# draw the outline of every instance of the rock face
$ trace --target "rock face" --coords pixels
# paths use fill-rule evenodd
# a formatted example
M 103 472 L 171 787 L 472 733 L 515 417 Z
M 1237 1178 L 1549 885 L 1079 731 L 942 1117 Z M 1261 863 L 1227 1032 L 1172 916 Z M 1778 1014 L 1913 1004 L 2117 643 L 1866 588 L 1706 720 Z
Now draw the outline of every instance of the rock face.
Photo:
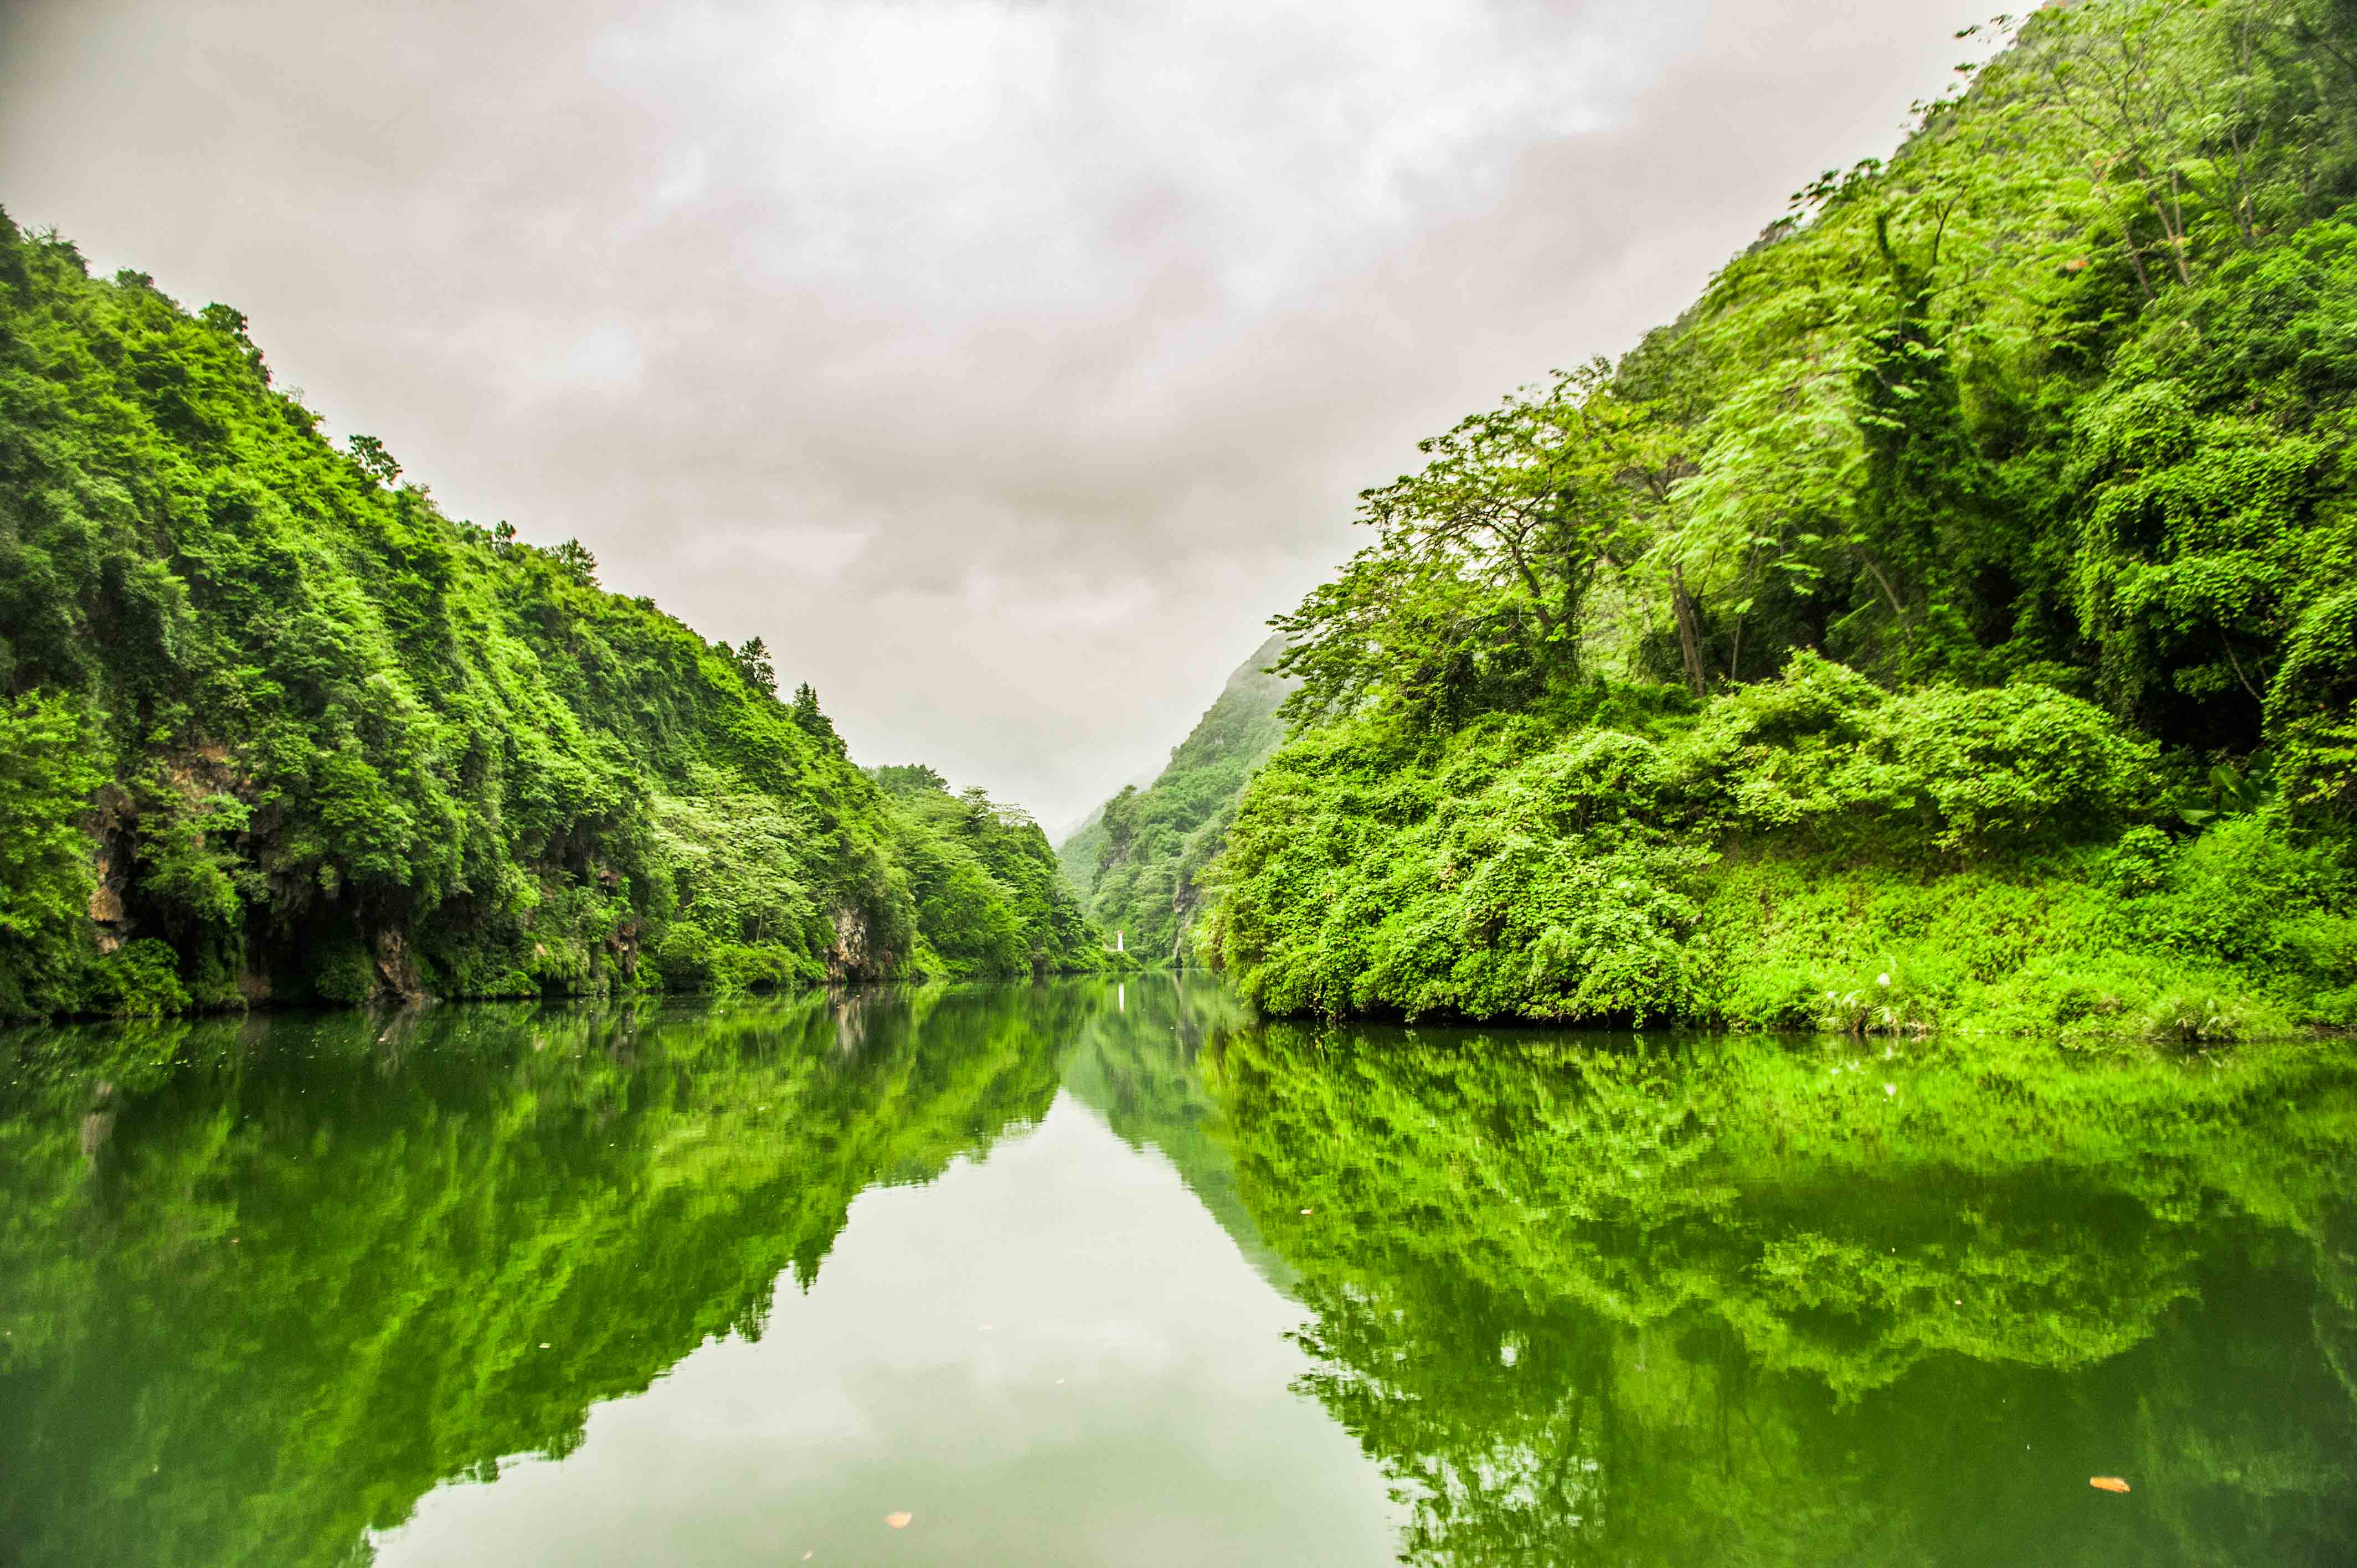
M 87 907 L 98 951 L 109 955 L 121 948 L 127 931 L 127 916 L 123 898 L 124 875 L 112 855 L 102 848 L 92 857 L 96 880 Z
M 373 944 L 378 980 L 383 998 L 407 1004 L 427 1000 L 427 993 L 415 961 L 402 933 L 395 929 L 385 929 L 377 932 Z
M 238 992 L 248 1006 L 258 1006 L 268 1003 L 273 997 L 274 989 L 270 974 L 261 964 L 254 950 L 249 949 L 235 981 Z
M 92 889 L 87 908 L 95 945 L 101 955 L 115 953 L 135 934 L 126 902 L 135 850 L 128 834 L 127 799 L 120 788 L 111 787 L 101 790 L 85 822 L 92 842 Z
M 856 908 L 843 908 L 834 910 L 834 922 L 835 940 L 824 955 L 828 980 L 835 983 L 877 977 L 888 968 L 890 955 L 871 951 L 871 933 L 865 915 Z

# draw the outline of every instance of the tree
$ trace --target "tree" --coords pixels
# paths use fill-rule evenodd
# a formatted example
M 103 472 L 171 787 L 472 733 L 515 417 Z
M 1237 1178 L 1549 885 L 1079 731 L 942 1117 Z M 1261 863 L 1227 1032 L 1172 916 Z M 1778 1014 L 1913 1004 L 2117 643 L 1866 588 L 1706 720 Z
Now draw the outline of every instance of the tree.
M 740 675 L 748 686 L 774 698 L 776 692 L 776 675 L 771 659 L 763 639 L 756 635 L 733 652 L 733 660 Z
M 2271 187 L 2298 172 L 2283 167 L 2286 134 L 2298 122 L 2276 99 L 2287 83 L 2288 58 L 2312 50 L 2329 59 L 2335 27 L 2318 28 L 2287 0 L 2109 0 L 2040 11 L 2024 31 L 2048 102 L 2077 134 L 2093 185 L 2118 221 L 2128 258 L 2148 295 L 2158 273 L 2183 285 L 2193 282 L 2195 253 L 2208 235 L 2246 249 L 2258 243 L 2276 203 Z M 2137 238 L 2155 228 L 2157 242 Z
M 549 554 L 573 580 L 585 586 L 595 586 L 597 563 L 594 554 L 576 539 L 568 538 L 551 549 Z
M 57 987 L 88 945 L 86 918 L 93 883 L 89 846 L 75 821 L 105 775 L 91 753 L 91 736 L 75 706 L 67 697 L 35 693 L 0 703 L 0 1014 L 16 1015 L 54 1004 Z
M 866 771 L 888 793 L 905 796 L 946 795 L 950 792 L 948 782 L 938 771 L 924 764 L 878 766 Z
M 390 488 L 397 481 L 403 468 L 379 438 L 367 435 L 354 435 L 350 439 L 349 446 L 352 458 L 364 474 L 377 483 Z
M 794 724 L 833 755 L 839 757 L 846 755 L 846 749 L 832 722 L 823 712 L 813 687 L 806 682 L 797 687 L 791 708 L 791 715 Z
M 1300 717 L 1346 710 L 1377 684 L 1388 684 L 1411 711 L 1446 729 L 1487 708 L 1525 700 L 1582 674 L 1581 630 L 1598 573 L 1629 561 L 1642 548 L 1646 491 L 1630 431 L 1643 420 L 1614 393 L 1609 369 L 1599 362 L 1555 376 L 1418 445 L 1428 459 L 1423 469 L 1361 494 L 1361 521 L 1378 531 L 1378 542 L 1359 553 L 1338 581 L 1314 592 L 1294 614 L 1273 621 L 1291 640 L 1275 669 L 1305 682 L 1288 711 Z

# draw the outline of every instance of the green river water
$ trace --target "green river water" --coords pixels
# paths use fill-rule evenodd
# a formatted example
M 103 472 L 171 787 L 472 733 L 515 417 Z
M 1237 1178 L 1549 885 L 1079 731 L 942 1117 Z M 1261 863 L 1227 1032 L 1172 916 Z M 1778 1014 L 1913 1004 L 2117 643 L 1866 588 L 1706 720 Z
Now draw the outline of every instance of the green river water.
M 1615 1036 L 1258 1024 L 1213 983 L 1151 976 L 1117 983 L 874 992 L 623 1009 L 472 1006 L 0 1033 L 0 1562 L 30 1564 L 2340 1564 L 2357 1561 L 2357 1064 L 2342 1047 L 2252 1047 L 2186 1062 L 2091 1058 L 2041 1045 Z

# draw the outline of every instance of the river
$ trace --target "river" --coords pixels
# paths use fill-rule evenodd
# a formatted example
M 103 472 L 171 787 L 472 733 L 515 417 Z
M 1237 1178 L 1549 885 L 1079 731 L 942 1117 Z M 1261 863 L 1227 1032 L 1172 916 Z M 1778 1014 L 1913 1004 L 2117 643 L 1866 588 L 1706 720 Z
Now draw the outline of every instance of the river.
M 2326 1564 L 2357 1561 L 2357 1067 L 2343 1047 L 2253 1047 L 2184 1061 L 2095 1058 L 2035 1043 L 1736 1039 L 1260 1024 L 1211 981 L 1146 978 L 603 1007 L 475 1006 L 8 1030 L 0 1048 L 0 1561 L 33 1564 Z

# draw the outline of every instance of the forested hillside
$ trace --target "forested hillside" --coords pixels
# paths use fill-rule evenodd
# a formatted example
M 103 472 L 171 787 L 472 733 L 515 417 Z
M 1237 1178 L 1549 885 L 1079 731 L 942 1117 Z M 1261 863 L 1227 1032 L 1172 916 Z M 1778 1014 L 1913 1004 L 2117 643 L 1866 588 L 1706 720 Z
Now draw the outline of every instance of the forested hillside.
M 192 317 L 136 273 L 92 280 L 71 243 L 0 221 L 0 1015 L 231 1006 L 268 1000 L 353 1002 L 383 995 L 523 995 L 637 986 L 765 985 L 858 976 L 1002 973 L 1093 963 L 1096 946 L 1030 820 L 983 800 L 885 789 L 856 768 L 808 686 L 781 701 L 764 644 L 711 644 L 649 602 L 602 591 L 589 552 L 447 517 L 373 438 L 334 447 L 301 403 L 275 390 L 242 316 L 218 304 Z
M 1060 858 L 1090 918 L 1106 933 L 1120 933 L 1126 949 L 1146 961 L 1188 960 L 1189 932 L 1202 899 L 1197 878 L 1225 845 L 1225 834 L 1248 776 L 1286 737 L 1286 723 L 1277 711 L 1296 683 L 1267 672 L 1286 649 L 1282 635 L 1271 638 L 1231 674 L 1219 697 L 1171 757 L 1168 766 L 1146 789 L 1125 788 L 1058 849 Z
M 1825 173 L 1675 321 L 1620 361 L 1561 372 L 1424 444 L 1427 465 L 1362 498 L 1372 542 L 1286 618 L 1296 739 L 1256 777 L 1237 816 L 1205 942 L 1272 1009 L 1850 1027 L 2017 1027 L 2200 1038 L 2357 1020 L 2357 923 L 2350 918 L 2357 741 L 2357 6 L 2347 0 L 2087 0 L 2036 12 L 1965 88 L 1932 106 L 1892 161 Z

